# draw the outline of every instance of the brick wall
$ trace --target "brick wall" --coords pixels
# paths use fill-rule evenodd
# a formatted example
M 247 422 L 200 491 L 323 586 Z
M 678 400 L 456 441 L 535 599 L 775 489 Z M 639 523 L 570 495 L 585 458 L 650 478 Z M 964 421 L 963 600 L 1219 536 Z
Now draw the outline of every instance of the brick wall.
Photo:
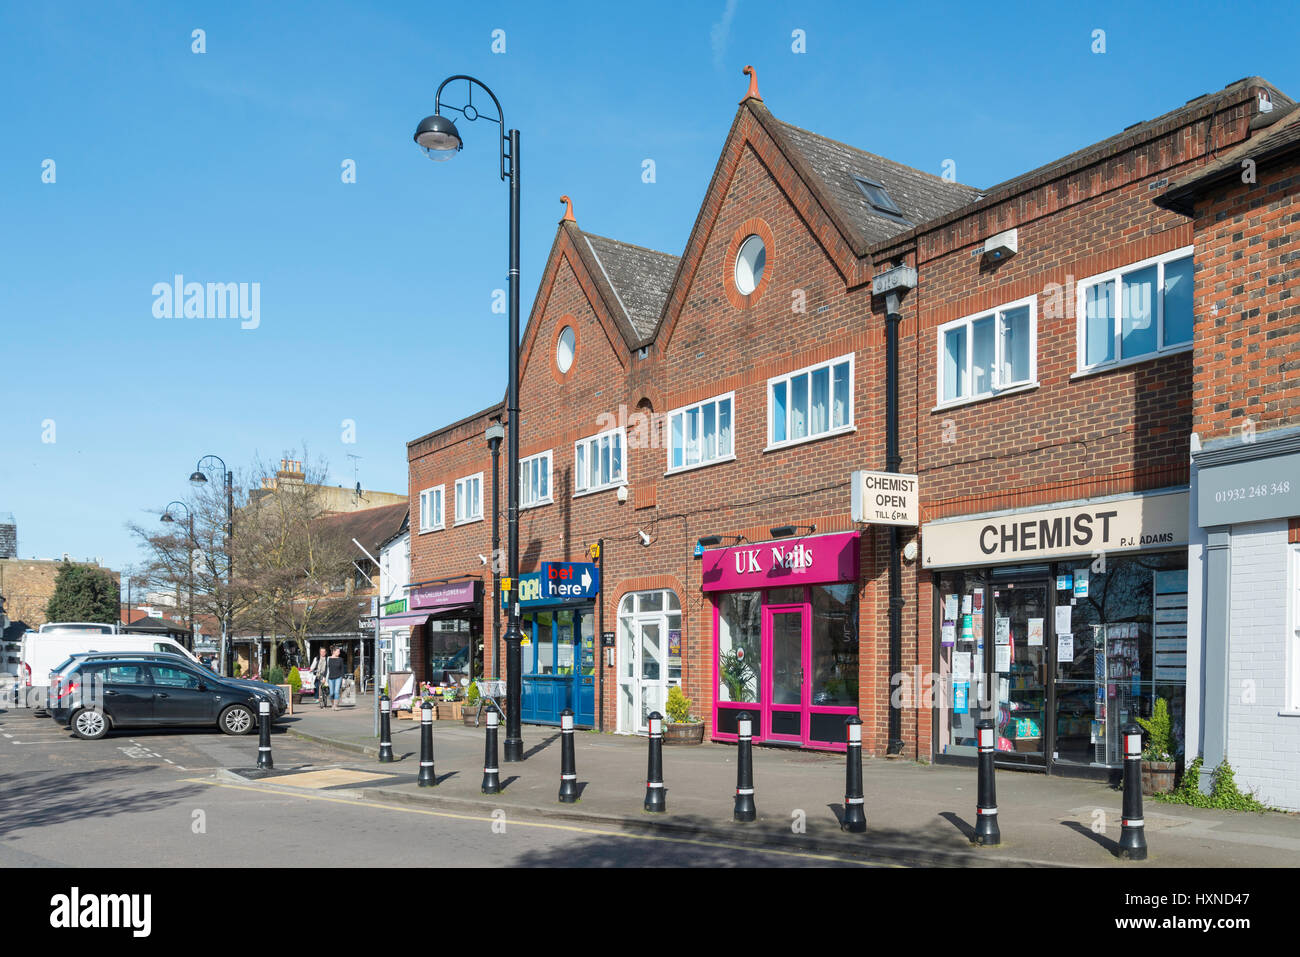
M 1195 222 L 1196 259 L 1195 338 L 1194 428 L 1203 441 L 1239 433 L 1248 419 L 1257 432 L 1300 424 L 1300 298 L 1296 291 L 1300 273 L 1300 168 L 1293 162 L 1259 169 L 1255 184 L 1239 183 L 1198 204 Z
M 54 594 L 56 577 L 63 563 L 59 561 L 0 559 L 0 593 L 5 599 L 5 612 L 12 621 L 22 621 L 34 629 L 47 622 L 46 609 L 49 600 Z M 119 573 L 109 572 L 117 579 Z

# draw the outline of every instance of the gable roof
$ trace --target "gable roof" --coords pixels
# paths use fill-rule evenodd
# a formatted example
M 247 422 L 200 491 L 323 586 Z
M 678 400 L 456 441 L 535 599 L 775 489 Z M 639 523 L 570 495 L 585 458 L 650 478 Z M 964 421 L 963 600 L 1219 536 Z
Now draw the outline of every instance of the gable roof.
M 1187 215 L 1194 215 L 1195 198 L 1207 188 L 1223 180 L 1231 179 L 1239 181 L 1244 159 L 1251 159 L 1258 165 L 1300 150 L 1300 107 L 1292 106 L 1286 113 L 1263 132 L 1256 134 L 1203 167 L 1176 181 L 1153 201 L 1157 206 Z
M 608 304 L 613 315 L 625 319 L 632 334 L 632 344 L 639 345 L 652 335 L 667 298 L 678 263 L 679 257 L 579 230 L 584 250 L 590 254 L 598 272 L 614 301 Z
M 884 240 L 917 224 L 935 218 L 980 198 L 982 192 L 972 187 L 956 183 L 800 128 L 773 117 L 778 136 L 799 155 L 821 188 L 824 200 L 834 204 L 846 221 L 857 233 L 863 246 Z M 893 216 L 874 208 L 854 181 L 858 177 L 871 180 L 885 187 L 902 215 Z

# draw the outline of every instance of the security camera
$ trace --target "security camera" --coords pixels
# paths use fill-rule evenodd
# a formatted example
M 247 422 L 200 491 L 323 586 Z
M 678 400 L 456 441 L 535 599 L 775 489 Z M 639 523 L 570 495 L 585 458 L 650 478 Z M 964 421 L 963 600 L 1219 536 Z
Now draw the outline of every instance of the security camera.
M 478 558 L 482 566 L 483 565 L 487 565 L 488 561 L 487 557 L 483 554 L 479 554 Z
M 641 530 L 638 530 L 638 535 L 643 546 L 649 546 L 651 543 L 651 538 L 648 534 Z

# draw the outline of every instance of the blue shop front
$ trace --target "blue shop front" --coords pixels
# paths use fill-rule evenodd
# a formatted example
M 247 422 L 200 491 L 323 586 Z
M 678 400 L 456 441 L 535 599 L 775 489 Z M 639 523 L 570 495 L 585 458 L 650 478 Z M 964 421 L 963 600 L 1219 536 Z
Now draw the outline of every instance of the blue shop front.
M 521 648 L 521 722 L 559 726 L 562 710 L 572 709 L 576 727 L 595 726 L 596 657 L 597 653 L 595 599 L 600 591 L 600 572 L 594 563 L 562 562 L 543 562 L 539 572 L 520 575 L 516 592 L 520 608 Z M 503 607 L 508 596 L 502 595 Z

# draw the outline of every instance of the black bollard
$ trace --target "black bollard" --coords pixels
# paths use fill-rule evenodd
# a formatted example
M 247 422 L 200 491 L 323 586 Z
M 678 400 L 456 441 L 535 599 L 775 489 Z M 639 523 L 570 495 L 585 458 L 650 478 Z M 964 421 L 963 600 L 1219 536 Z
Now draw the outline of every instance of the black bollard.
M 1125 744 L 1122 817 L 1122 828 L 1119 846 L 1119 857 L 1130 860 L 1145 860 L 1147 856 L 1147 845 L 1144 828 L 1141 775 L 1142 731 L 1136 723 L 1130 722 L 1121 729 Z
M 741 712 L 738 716 L 738 759 L 737 786 L 733 816 L 735 822 L 753 822 L 756 818 L 752 762 L 752 719 L 748 712 Z
M 574 750 L 574 719 L 573 712 L 566 708 L 561 714 L 561 782 L 558 799 L 562 803 L 575 803 L 578 799 Z
M 256 768 L 261 769 L 274 769 L 270 741 L 270 702 L 264 698 L 259 701 L 259 750 Z
M 978 721 L 978 769 L 977 792 L 977 821 L 975 829 L 974 843 L 987 846 L 1000 844 L 1000 832 L 997 817 L 998 813 L 995 788 L 995 740 L 994 723 L 990 718 Z
M 380 698 L 380 745 L 378 759 L 380 763 L 389 763 L 394 761 L 391 739 L 390 722 L 390 713 L 391 705 L 390 700 L 386 694 Z
M 424 701 L 421 706 L 421 743 L 420 766 L 417 782 L 420 787 L 436 786 L 433 749 L 432 724 L 433 709 L 429 701 Z
M 854 833 L 866 832 L 866 823 L 863 792 L 861 722 L 855 714 L 847 719 L 846 789 L 844 819 L 841 825 L 842 830 Z
M 648 718 L 649 730 L 649 747 L 646 796 L 643 809 L 648 812 L 666 812 L 665 790 L 662 773 L 663 717 L 657 711 L 651 713 Z
M 498 761 L 498 729 L 499 719 L 498 712 L 495 706 L 490 706 L 487 715 L 484 769 L 481 791 L 485 794 L 496 794 L 500 792 L 500 785 Z

